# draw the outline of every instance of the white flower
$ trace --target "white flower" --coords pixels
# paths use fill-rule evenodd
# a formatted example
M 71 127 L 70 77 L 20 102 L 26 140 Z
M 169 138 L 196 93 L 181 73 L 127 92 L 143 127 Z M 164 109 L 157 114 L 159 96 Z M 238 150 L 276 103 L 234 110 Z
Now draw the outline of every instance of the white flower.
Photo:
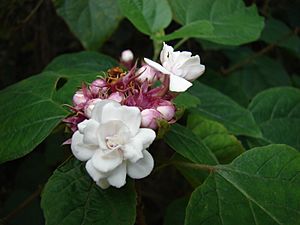
M 170 46 L 164 43 L 163 49 L 160 54 L 160 60 L 162 65 L 159 64 L 149 59 L 145 58 L 144 57 L 144 61 L 150 66 L 161 72 L 170 76 L 170 87 L 169 87 L 171 91 L 180 92 L 186 91 L 193 83 L 189 82 L 194 80 L 204 73 L 205 69 L 204 65 L 200 64 L 200 58 L 198 55 L 192 56 L 191 52 L 184 51 L 180 52 L 181 51 L 176 51 Z
M 140 128 L 141 122 L 141 113 L 137 107 L 121 106 L 118 102 L 111 100 L 103 100 L 96 103 L 92 111 L 91 118 L 78 124 L 78 131 L 75 132 L 72 137 L 71 149 L 76 158 L 82 161 L 87 161 L 86 166 L 86 170 L 96 183 L 102 188 L 106 188 L 111 185 L 119 188 L 126 183 L 126 174 L 135 179 L 139 179 L 148 176 L 153 169 L 154 163 L 152 156 L 145 148 L 148 148 L 155 138 L 155 132 L 147 128 Z

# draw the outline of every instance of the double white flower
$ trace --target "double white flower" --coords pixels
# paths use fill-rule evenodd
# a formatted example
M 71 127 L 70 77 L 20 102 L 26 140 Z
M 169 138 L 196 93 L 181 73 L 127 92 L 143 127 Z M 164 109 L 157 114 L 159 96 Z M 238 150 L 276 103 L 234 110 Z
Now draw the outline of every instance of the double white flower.
M 169 88 L 171 91 L 180 92 L 186 91 L 193 84 L 189 81 L 193 81 L 203 74 L 205 70 L 205 66 L 200 63 L 200 58 L 198 55 L 192 56 L 191 52 L 184 51 L 180 52 L 181 51 L 176 51 L 170 46 L 164 43 L 163 49 L 160 54 L 160 60 L 162 65 L 159 64 L 149 59 L 145 58 L 143 59 L 148 65 L 162 73 L 170 76 L 170 81 Z
M 96 183 L 102 188 L 106 188 L 111 185 L 119 188 L 126 183 L 126 174 L 135 179 L 139 179 L 148 176 L 153 168 L 154 162 L 150 153 L 146 150 L 154 140 L 156 135 L 153 130 L 146 128 L 140 128 L 141 122 L 141 113 L 137 107 L 130 107 L 122 105 L 115 101 L 109 100 L 103 100 L 96 103 L 91 114 L 91 118 L 84 121 L 77 125 L 79 130 L 74 133 L 72 137 L 71 149 L 76 158 L 82 161 L 87 161 L 86 166 L 86 170 Z

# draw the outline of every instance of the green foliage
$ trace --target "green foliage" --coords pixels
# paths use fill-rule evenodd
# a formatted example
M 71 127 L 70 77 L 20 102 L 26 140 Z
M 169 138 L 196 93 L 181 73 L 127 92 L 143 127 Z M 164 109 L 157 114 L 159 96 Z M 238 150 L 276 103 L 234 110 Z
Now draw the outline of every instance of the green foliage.
M 93 50 L 97 50 L 103 43 L 112 33 L 117 27 L 119 22 L 122 18 L 116 0 L 103 1 L 93 0 L 53 0 L 58 14 L 64 19 L 70 28 L 73 33 L 78 37 L 82 44 L 86 49 Z
M 264 25 L 263 20 L 258 14 L 255 6 L 245 7 L 243 1 L 235 0 L 200 0 L 202 1 L 194 0 L 178 0 L 174 1 L 169 1 L 172 7 L 175 17 L 180 24 L 183 24 L 183 27 L 172 33 L 162 38 L 165 40 L 169 40 L 177 38 L 195 37 L 221 44 L 232 45 L 238 45 L 253 41 L 259 38 L 261 30 L 262 30 Z
M 196 112 L 210 119 L 215 120 L 219 122 L 225 126 L 231 133 L 238 135 L 244 135 L 256 137 L 260 137 L 261 135 L 259 128 L 255 122 L 251 112 L 244 108 L 239 105 L 231 99 L 225 95 L 214 89 L 195 81 L 193 87 L 189 89 L 189 93 L 199 98 L 201 102 L 195 111 Z
M 290 29 L 285 23 L 279 20 L 277 20 L 273 18 L 269 18 L 266 22 L 265 28 L 262 33 L 260 39 L 266 42 L 271 44 L 275 44 L 279 46 L 287 49 L 299 56 L 300 52 L 300 41 L 299 37 L 295 34 L 295 32 Z
M 244 149 L 240 142 L 239 142 L 235 136 L 229 134 L 226 128 L 221 124 L 215 121 L 209 120 L 202 117 L 196 114 L 191 114 L 188 118 L 188 126 L 204 143 L 215 155 L 219 161 L 219 162 L 224 163 L 228 163 L 230 162 L 244 151 Z
M 280 87 L 266 90 L 258 94 L 253 100 L 249 106 L 249 110 L 253 113 L 253 115 L 263 134 L 264 139 L 270 143 L 281 143 L 288 144 L 300 150 L 300 135 L 299 137 L 300 129 L 300 93 L 299 89 L 288 87 Z
M 198 163 L 217 164 L 218 162 L 214 155 L 210 150 L 196 135 L 192 133 L 192 131 L 178 124 L 174 124 L 171 128 L 171 130 L 166 134 L 165 139 L 166 143 L 172 147 L 175 151 L 183 156 L 188 159 L 196 163 Z
M 136 195 L 134 189 L 133 181 L 128 181 L 127 185 L 121 189 L 117 189 L 112 187 L 104 190 L 97 186 L 93 180 L 86 175 L 86 171 L 83 164 L 77 160 L 71 159 L 58 169 L 57 169 L 49 180 L 43 192 L 41 204 L 45 215 L 47 225 L 55 225 L 59 224 L 64 225 L 88 224 L 126 225 L 130 225 L 134 224 L 135 218 L 135 207 Z
M 211 168 L 211 174 L 202 186 L 198 187 L 193 193 L 188 204 L 186 214 L 185 225 L 208 224 L 241 224 L 245 225 L 260 224 L 297 224 L 300 219 L 299 213 L 300 209 L 298 204 L 300 196 L 299 189 L 300 181 L 298 178 L 299 173 L 300 157 L 299 153 L 292 148 L 284 145 L 270 145 L 266 147 L 256 148 L 246 152 L 239 157 L 230 164 L 222 166 L 215 166 Z
M 157 33 L 159 33 L 170 24 L 172 17 L 171 10 L 167 0 L 150 0 L 152 1 L 146 0 L 118 0 L 119 5 L 122 12 L 134 25 L 138 30 L 146 34 L 150 35 L 154 35 Z
M 3 121 L 0 128 L 0 163 L 18 158 L 23 156 L 31 151 L 48 136 L 55 127 L 59 124 L 61 120 L 69 114 L 68 109 L 62 105 L 71 102 L 73 94 L 83 81 L 91 81 L 95 79 L 98 74 L 99 76 L 101 71 L 109 68 L 116 62 L 110 58 L 97 53 L 78 53 L 61 56 L 50 63 L 45 72 L 22 81 L 5 89 L 0 92 L 0 100 L 2 103 L 0 107 L 0 120 Z M 76 68 L 75 64 L 81 68 L 81 72 L 76 73 Z M 89 58 L 93 58 L 92 62 Z
M 188 198 L 184 197 L 184 198 L 177 199 L 170 204 L 167 209 L 165 218 L 164 223 L 164 225 L 180 225 L 184 224 L 185 214 L 185 209 L 188 203 Z M 175 214 L 176 216 L 176 217 L 174 216 Z

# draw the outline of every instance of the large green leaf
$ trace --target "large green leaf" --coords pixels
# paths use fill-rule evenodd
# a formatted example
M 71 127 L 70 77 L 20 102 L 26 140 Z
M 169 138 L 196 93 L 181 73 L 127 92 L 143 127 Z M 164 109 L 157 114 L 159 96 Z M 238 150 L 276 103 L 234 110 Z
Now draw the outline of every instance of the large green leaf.
M 1 103 L 0 110 L 0 119 L 1 123 L 0 130 L 0 163 L 18 158 L 23 156 L 31 151 L 49 135 L 54 128 L 69 113 L 63 105 L 65 103 L 71 104 L 73 94 L 82 82 L 89 82 L 96 78 L 97 75 L 101 75 L 100 70 L 106 70 L 113 65 L 115 61 L 105 56 L 95 53 L 77 53 L 61 56 L 56 59 L 49 65 L 44 73 L 29 78 L 0 91 L 0 99 Z
M 282 21 L 274 19 L 275 18 L 271 18 L 266 21 L 266 25 L 265 28 L 262 33 L 260 39 L 268 43 L 274 43 L 279 46 L 287 49 L 299 56 L 300 52 L 300 38 L 285 24 Z
M 199 82 L 193 82 L 193 87 L 189 89 L 189 92 L 200 99 L 201 104 L 198 105 L 196 112 L 210 119 L 215 120 L 219 122 L 225 126 L 231 133 L 239 135 L 244 135 L 256 137 L 261 137 L 261 133 L 250 111 L 242 107 L 228 97 L 214 89 L 204 85 Z
M 103 43 L 112 33 L 117 27 L 119 22 L 122 18 L 117 4 L 117 0 L 102 1 L 100 0 L 53 0 L 55 6 L 58 14 L 64 19 L 70 28 L 73 33 L 78 37 L 83 45 L 87 49 L 98 49 Z
M 155 34 L 161 31 L 170 24 L 172 17 L 171 10 L 167 0 L 150 0 L 152 1 L 146 0 L 118 0 L 119 5 L 122 12 L 134 25 L 138 30 L 146 34 L 151 35 Z
M 234 136 L 228 133 L 227 129 L 221 124 L 215 121 L 210 120 L 206 119 L 201 116 L 197 114 L 190 114 L 188 117 L 187 127 L 191 129 L 193 133 L 200 137 L 204 144 L 214 153 L 218 160 L 222 163 L 228 163 L 230 162 L 239 155 L 244 152 L 244 148 L 238 139 Z
M 264 147 L 256 148 L 246 152 L 239 157 L 230 164 L 222 166 L 220 165 L 212 167 L 212 172 L 204 184 L 197 188 L 193 193 L 187 206 L 185 224 L 188 225 L 210 224 L 219 225 L 244 224 L 242 225 L 265 224 L 295 225 L 299 223 L 300 219 L 300 204 L 299 206 L 300 194 L 299 188 L 300 182 L 299 176 L 300 166 L 300 156 L 298 152 L 292 148 L 284 145 L 271 145 Z
M 261 57 L 251 62 L 249 65 L 248 65 L 240 69 L 229 76 L 227 82 L 230 82 L 235 85 L 240 85 L 240 88 L 244 91 L 250 101 L 257 93 L 264 90 L 268 88 L 279 86 L 286 86 L 290 85 L 289 77 L 287 73 L 281 64 L 270 58 L 266 57 Z
M 114 66 L 119 65 L 114 59 L 110 57 L 97 52 L 89 51 L 83 51 L 83 52 L 64 54 L 57 57 L 50 62 L 44 70 L 58 72 L 67 76 L 70 77 L 74 76 L 74 74 L 81 74 L 92 73 L 104 71 Z
M 112 187 L 104 190 L 97 186 L 95 182 L 88 176 L 83 163 L 82 163 L 75 159 L 71 159 L 64 165 L 57 169 L 49 180 L 43 192 L 41 204 L 46 220 L 46 225 L 90 225 L 94 224 L 119 225 L 133 225 L 135 221 L 136 195 L 134 189 L 133 181 L 130 181 L 123 187 L 119 189 Z
M 264 139 L 272 143 L 281 143 L 288 144 L 300 150 L 300 90 L 295 88 L 287 87 L 282 87 L 276 88 L 269 89 L 258 94 L 249 105 L 249 109 L 252 113 L 257 123 L 260 127 L 262 131 Z
M 188 203 L 188 199 L 189 200 L 187 197 L 183 197 L 175 200 L 172 202 L 171 202 L 166 211 L 166 215 L 164 221 L 164 225 L 182 225 L 184 224 L 185 214 L 185 209 Z
M 175 150 L 175 151 L 183 156 L 188 159 L 196 163 L 212 164 L 213 165 L 218 163 L 218 162 L 214 155 L 206 145 L 189 129 L 185 128 L 185 127 L 178 124 L 174 124 L 166 135 L 165 138 L 166 143 Z
M 161 38 L 165 40 L 170 40 L 176 38 L 196 37 L 220 44 L 231 45 L 238 45 L 256 40 L 259 36 L 264 24 L 262 17 L 259 16 L 255 6 L 245 7 L 244 1 L 236 0 L 177 0 L 173 1 L 169 1 L 176 20 L 184 26 L 172 33 Z
M 49 135 L 52 130 L 68 113 L 61 105 L 53 100 L 53 96 L 56 91 L 56 85 L 59 77 L 50 72 L 48 72 L 27 79 L 5 89 L 0 92 L 0 99 L 1 103 L 0 108 L 0 119 L 1 123 L 0 130 L 0 163 L 17 158 L 21 157 L 33 150 L 39 143 Z

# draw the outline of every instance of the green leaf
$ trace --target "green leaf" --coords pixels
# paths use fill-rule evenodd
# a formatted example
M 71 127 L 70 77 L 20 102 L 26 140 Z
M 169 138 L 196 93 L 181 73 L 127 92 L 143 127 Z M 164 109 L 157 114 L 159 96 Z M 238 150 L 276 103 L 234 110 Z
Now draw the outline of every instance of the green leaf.
M 119 5 L 122 12 L 134 25 L 141 32 L 149 35 L 153 35 L 159 32 L 169 25 L 172 19 L 172 13 L 169 5 L 167 0 L 150 0 L 152 1 L 146 0 L 118 0 Z
M 112 187 L 104 190 L 97 186 L 95 182 L 89 177 L 85 169 L 84 164 L 75 159 L 71 159 L 64 165 L 57 169 L 49 180 L 42 194 L 42 199 L 41 204 L 46 220 L 46 225 L 88 225 L 92 224 L 121 225 L 133 225 L 135 221 L 136 194 L 135 194 L 133 182 L 129 181 L 125 186 L 119 189 Z
M 83 45 L 86 49 L 97 50 L 103 43 L 113 32 L 117 27 L 119 23 L 122 18 L 117 4 L 117 0 L 104 1 L 94 0 L 53 0 L 57 13 L 63 18 L 70 28 L 73 33 L 78 37 Z
M 189 92 L 200 99 L 201 104 L 199 104 L 195 111 L 201 115 L 209 119 L 215 120 L 219 122 L 225 126 L 228 130 L 230 132 L 237 135 L 243 135 L 257 137 L 261 137 L 261 133 L 250 111 L 242 107 L 235 102 L 233 100 L 214 89 L 204 85 L 199 82 L 195 81 L 193 84 L 192 88 L 189 89 Z
M 173 124 L 171 127 L 170 131 L 165 135 L 165 139 L 166 143 L 178 153 L 195 163 L 210 164 L 214 165 L 218 163 L 218 162 L 214 155 L 206 145 L 189 129 L 185 128 L 185 127 L 178 124 Z
M 173 33 L 172 33 L 161 38 L 165 40 L 170 40 L 176 38 L 183 38 L 190 37 L 199 38 L 213 42 L 226 45 L 238 45 L 253 41 L 259 38 L 261 30 L 262 30 L 264 25 L 263 18 L 259 16 L 255 6 L 245 7 L 244 1 L 236 0 L 178 0 L 173 1 L 169 1 L 176 20 L 184 26 Z M 204 21 L 208 25 L 203 25 Z
M 299 203 L 300 195 L 299 189 L 300 181 L 299 177 L 300 165 L 300 155 L 296 150 L 288 146 L 282 145 L 271 145 L 264 147 L 256 148 L 246 152 L 232 162 L 231 164 L 222 166 L 220 165 L 214 167 L 213 171 L 203 185 L 199 187 L 193 192 L 186 210 L 186 214 L 185 225 L 212 224 L 216 225 L 229 224 L 241 224 L 245 225 L 262 224 L 281 224 L 292 225 L 297 224 L 300 220 L 300 207 Z
M 1 123 L 0 130 L 0 163 L 21 157 L 28 153 L 44 140 L 61 120 L 68 115 L 68 111 L 52 99 L 55 92 L 55 87 L 59 77 L 49 72 L 40 75 L 34 76 L 20 82 L 5 89 L 0 92 L 0 100 L 2 104 L 0 106 L 0 119 Z
M 230 162 L 239 155 L 244 152 L 244 148 L 239 141 L 235 136 L 229 134 L 226 128 L 221 124 L 215 121 L 209 120 L 202 117 L 197 114 L 190 114 L 188 117 L 187 127 L 191 129 L 203 142 L 215 155 L 219 161 L 219 162 L 224 163 L 228 163 Z
M 62 104 L 68 103 L 71 104 L 73 95 L 82 82 L 88 82 L 94 80 L 101 70 L 106 70 L 116 62 L 108 57 L 95 53 L 91 53 L 87 52 L 83 53 L 68 54 L 54 59 L 43 73 L 29 78 L 0 91 L 0 100 L 2 103 L 0 107 L 0 119 L 1 123 L 0 130 L 0 163 L 21 157 L 33 150 L 38 144 L 42 142 L 69 112 Z
M 69 77 L 75 74 L 80 74 L 95 73 L 100 73 L 101 71 L 105 71 L 110 68 L 119 64 L 112 58 L 103 54 L 91 51 L 83 51 L 83 52 L 64 54 L 57 57 L 50 62 L 44 70 L 45 71 L 49 71 L 58 72 L 68 76 Z
M 265 28 L 262 33 L 260 39 L 266 42 L 271 44 L 274 43 L 279 46 L 287 49 L 299 56 L 300 52 L 300 40 L 298 36 L 285 24 L 282 21 L 274 19 L 275 18 L 271 18 L 266 21 L 266 23 Z
M 249 105 L 249 109 L 252 113 L 257 123 L 262 131 L 264 139 L 272 143 L 282 143 L 290 145 L 300 150 L 300 90 L 295 88 L 287 87 L 281 87 L 269 89 L 258 94 Z
M 180 93 L 173 101 L 177 108 L 179 107 L 184 109 L 196 107 L 200 102 L 199 98 L 196 97 L 192 95 L 187 92 L 182 92 L 184 93 Z
M 185 209 L 188 203 L 188 199 L 187 197 L 183 197 L 175 200 L 169 205 L 166 211 L 166 217 L 165 215 L 164 225 L 180 225 L 184 224 L 185 214 Z

